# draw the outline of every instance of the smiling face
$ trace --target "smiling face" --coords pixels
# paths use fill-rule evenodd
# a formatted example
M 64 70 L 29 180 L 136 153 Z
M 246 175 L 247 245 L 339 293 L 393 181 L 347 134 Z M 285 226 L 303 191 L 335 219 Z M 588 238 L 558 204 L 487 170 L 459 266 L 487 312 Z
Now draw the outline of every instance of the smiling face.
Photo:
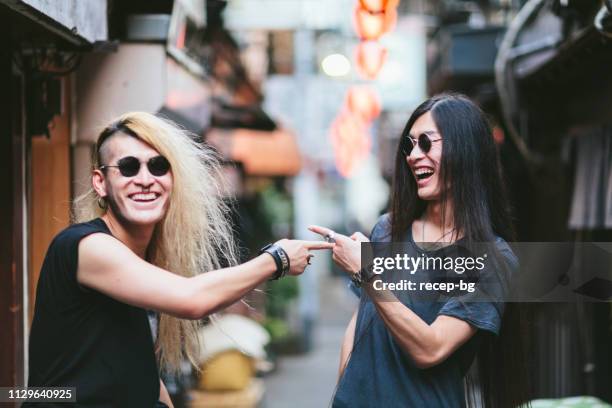
M 169 205 L 173 184 L 173 177 L 171 168 L 166 174 L 159 176 L 152 175 L 147 167 L 147 163 L 150 159 L 160 155 L 154 148 L 137 138 L 120 133 L 112 136 L 103 144 L 100 150 L 101 165 L 116 166 L 121 159 L 131 156 L 136 158 L 141 162 L 139 172 L 133 177 L 123 176 L 118 167 L 107 167 L 102 170 L 96 169 L 93 174 L 93 186 L 100 197 L 104 197 L 114 216 L 125 223 L 143 226 L 149 226 L 154 225 L 163 219 Z
M 441 136 L 430 112 L 426 112 L 415 121 L 409 133 L 410 137 L 416 142 L 422 134 L 427 135 L 431 141 L 430 151 L 426 152 L 422 150 L 418 143 L 415 144 L 410 154 L 405 158 L 415 178 L 418 189 L 418 195 L 420 199 L 428 201 L 436 200 L 440 199 L 441 193 L 440 167 L 442 156 L 442 143 Z

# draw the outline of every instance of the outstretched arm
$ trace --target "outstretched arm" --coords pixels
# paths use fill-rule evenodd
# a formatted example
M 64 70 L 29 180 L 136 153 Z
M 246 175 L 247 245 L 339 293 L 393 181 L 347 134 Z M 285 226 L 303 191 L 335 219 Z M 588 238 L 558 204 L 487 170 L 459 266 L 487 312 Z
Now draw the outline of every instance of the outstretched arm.
M 175 274 L 146 262 L 115 238 L 106 234 L 96 233 L 82 239 L 79 245 L 79 259 L 77 273 L 77 281 L 83 286 L 94 289 L 124 303 L 169 314 L 180 318 L 199 319 L 217 311 L 235 302 L 261 283 L 272 277 L 276 269 L 273 258 L 268 254 L 263 254 L 241 265 L 208 272 L 189 278 Z M 291 269 L 289 273 L 293 275 L 300 275 L 306 266 L 310 250 L 330 248 L 334 245 L 328 243 L 290 240 L 282 240 L 277 243 L 282 246 L 290 258 Z

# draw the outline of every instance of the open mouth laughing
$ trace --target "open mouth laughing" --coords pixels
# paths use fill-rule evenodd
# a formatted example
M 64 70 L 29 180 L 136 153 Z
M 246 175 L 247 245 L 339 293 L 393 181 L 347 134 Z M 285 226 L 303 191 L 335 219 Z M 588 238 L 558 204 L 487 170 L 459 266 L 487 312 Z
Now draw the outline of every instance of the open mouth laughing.
M 419 167 L 414 170 L 414 174 L 417 180 L 419 181 L 423 181 L 429 179 L 434 173 L 434 169 L 429 167 Z
M 141 192 L 137 193 L 129 194 L 128 197 L 133 201 L 141 203 L 147 203 L 155 201 L 155 200 L 161 196 L 161 194 L 156 192 Z

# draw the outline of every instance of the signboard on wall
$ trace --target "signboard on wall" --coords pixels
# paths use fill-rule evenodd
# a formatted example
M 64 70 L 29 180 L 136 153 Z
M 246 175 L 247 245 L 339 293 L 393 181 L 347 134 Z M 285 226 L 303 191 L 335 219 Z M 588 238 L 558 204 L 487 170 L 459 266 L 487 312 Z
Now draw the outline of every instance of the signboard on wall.
M 173 9 L 171 18 L 167 44 L 167 52 L 195 75 L 203 77 L 205 74 L 203 67 L 198 61 L 199 57 L 194 54 L 195 50 L 190 50 L 189 45 L 200 42 L 201 30 L 206 26 L 206 8 L 204 0 L 176 0 L 173 5 Z

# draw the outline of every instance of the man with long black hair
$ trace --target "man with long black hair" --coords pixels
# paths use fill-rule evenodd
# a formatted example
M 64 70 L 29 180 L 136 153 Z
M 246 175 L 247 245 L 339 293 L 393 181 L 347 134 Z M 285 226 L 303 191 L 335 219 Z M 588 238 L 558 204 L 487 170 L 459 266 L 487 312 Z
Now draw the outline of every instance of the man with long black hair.
M 360 242 L 368 240 L 358 232 L 349 238 L 323 227 L 312 226 L 311 230 L 336 241 L 333 259 L 348 272 L 360 288 L 361 302 L 347 329 L 341 352 L 340 377 L 333 403 L 333 407 L 459 407 L 463 406 L 514 407 L 526 401 L 526 377 L 521 370 L 520 335 L 515 313 L 503 303 L 508 278 L 518 267 L 517 259 L 506 242 L 514 239 L 498 156 L 490 128 L 483 112 L 465 96 L 454 94 L 441 94 L 425 101 L 414 111 L 403 130 L 397 152 L 390 210 L 375 226 L 370 238 L 372 242 L 404 243 L 406 255 L 412 257 L 445 257 L 461 248 L 474 248 L 477 243 L 489 243 L 497 260 L 478 272 L 481 281 L 497 281 L 497 289 L 478 299 L 472 294 L 430 299 L 411 293 L 396 297 L 394 293 L 380 289 L 380 275 L 375 276 L 361 265 Z M 415 276 L 434 281 L 431 271 L 423 268 Z M 469 370 L 476 356 L 479 370 Z M 425 243 L 436 243 L 438 248 L 430 251 Z M 477 373 L 477 378 L 467 375 L 468 371 Z

